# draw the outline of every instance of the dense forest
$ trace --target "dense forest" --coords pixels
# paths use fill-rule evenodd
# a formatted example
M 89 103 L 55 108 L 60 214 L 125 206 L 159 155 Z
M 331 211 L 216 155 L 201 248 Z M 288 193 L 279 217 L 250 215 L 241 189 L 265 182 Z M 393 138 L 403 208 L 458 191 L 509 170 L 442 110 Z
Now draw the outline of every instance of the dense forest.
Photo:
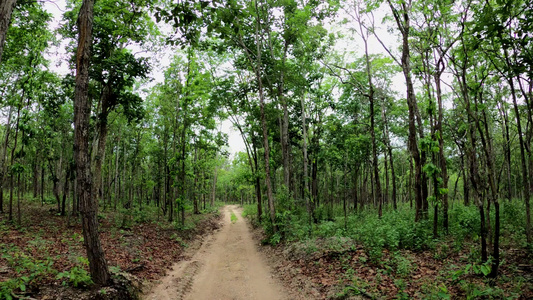
M 324 294 L 335 283 L 344 288 L 335 295 L 359 294 L 370 298 L 533 297 L 533 248 L 530 201 L 533 191 L 533 2 L 520 0 L 455 1 L 367 0 L 257 0 L 167 1 L 145 0 L 69 0 L 55 4 L 41 1 L 2 0 L 0 7 L 0 230 L 4 236 L 0 273 L 9 273 L 9 278 L 1 281 L 0 297 L 12 298 L 51 275 L 19 277 L 36 270 L 10 273 L 18 259 L 31 260 L 22 248 L 8 247 L 7 235 L 35 228 L 30 209 L 41 207 L 39 219 L 56 218 L 82 229 L 83 262 L 75 267 L 88 281 L 105 286 L 112 276 L 100 239 L 99 228 L 109 215 L 121 230 L 152 219 L 179 232 L 195 226 L 198 216 L 211 213 L 223 203 L 239 203 L 253 224 L 264 228 L 264 243 L 306 256 L 297 260 L 312 265 L 311 251 L 323 253 L 333 280 L 321 280 Z M 229 121 L 244 143 L 244 150 L 234 154 L 235 141 L 220 129 Z M 430 282 L 412 283 L 416 276 L 428 276 Z M 306 265 L 308 274 L 327 272 Z M 61 10 L 61 20 L 54 19 L 53 8 Z M 434 272 L 424 274 L 426 262 Z

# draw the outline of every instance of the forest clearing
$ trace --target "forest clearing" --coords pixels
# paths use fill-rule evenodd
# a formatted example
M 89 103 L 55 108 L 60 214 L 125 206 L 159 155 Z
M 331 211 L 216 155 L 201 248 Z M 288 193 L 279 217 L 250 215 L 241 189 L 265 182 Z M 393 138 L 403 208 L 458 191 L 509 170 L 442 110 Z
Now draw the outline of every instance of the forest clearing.
M 0 5 L 0 299 L 161 299 L 170 297 L 188 299 L 490 299 L 533 299 L 533 238 L 530 203 L 533 192 L 533 2 L 521 0 L 420 0 L 182 0 L 178 1 L 156 0 L 1 0 Z

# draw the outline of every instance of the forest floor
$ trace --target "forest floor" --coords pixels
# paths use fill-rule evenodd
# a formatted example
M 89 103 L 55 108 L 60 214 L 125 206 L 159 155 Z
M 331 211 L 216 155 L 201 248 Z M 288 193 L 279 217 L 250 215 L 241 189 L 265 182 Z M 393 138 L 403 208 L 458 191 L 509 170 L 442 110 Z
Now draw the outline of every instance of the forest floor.
M 220 230 L 207 238 L 198 247 L 191 247 L 188 252 L 191 256 L 176 263 L 171 270 L 161 281 L 144 299 L 150 300 L 171 299 L 278 299 L 300 299 L 300 297 L 288 296 L 281 283 L 276 280 L 266 263 L 264 258 L 258 251 L 259 244 L 252 237 L 252 233 L 247 223 L 242 216 L 242 209 L 234 205 L 229 205 L 222 209 L 223 219 L 222 226 Z
M 72 220 L 67 225 L 67 217 L 59 216 L 56 210 L 50 205 L 31 202 L 23 204 L 22 225 L 14 225 L 7 221 L 7 213 L 0 214 L 0 300 L 2 297 L 2 290 L 6 287 L 13 289 L 15 297 L 29 297 L 37 299 L 111 299 L 115 296 L 121 299 L 116 290 L 133 283 L 137 289 L 144 289 L 149 282 L 157 280 L 165 275 L 166 270 L 175 262 L 186 258 L 185 253 L 188 246 L 219 227 L 219 214 L 211 212 L 198 215 L 187 215 L 187 221 L 184 228 L 177 228 L 175 223 L 168 223 L 164 216 L 158 216 L 156 209 L 131 212 L 99 212 L 101 240 L 108 264 L 114 278 L 123 278 L 113 287 L 99 289 L 85 287 L 88 279 L 86 255 L 83 246 L 83 239 L 80 222 Z
M 105 212 L 99 214 L 102 245 L 114 278 L 126 279 L 108 288 L 85 288 L 88 277 L 81 227 L 75 219 L 68 224 L 66 217 L 59 216 L 53 206 L 29 202 L 23 206 L 21 226 L 7 222 L 7 214 L 0 214 L 0 300 L 3 288 L 10 283 L 16 297 L 29 297 L 37 299 L 126 299 L 120 296 L 121 282 L 144 291 L 145 300 L 166 299 L 309 299 L 442 299 L 489 298 L 533 299 L 533 260 L 524 249 L 507 246 L 503 249 L 505 263 L 496 282 L 490 282 L 478 273 L 481 265 L 473 264 L 468 250 L 477 249 L 476 244 L 467 244 L 457 251 L 444 240 L 436 249 L 418 252 L 405 250 L 391 252 L 385 249 L 378 260 L 372 260 L 364 247 L 346 237 L 315 238 L 303 241 L 281 243 L 276 246 L 261 245 L 266 238 L 261 228 L 252 228 L 242 215 L 242 208 L 232 205 L 221 207 L 221 214 L 206 211 L 199 215 L 187 215 L 186 227 L 177 227 L 175 223 L 169 223 L 154 210 Z

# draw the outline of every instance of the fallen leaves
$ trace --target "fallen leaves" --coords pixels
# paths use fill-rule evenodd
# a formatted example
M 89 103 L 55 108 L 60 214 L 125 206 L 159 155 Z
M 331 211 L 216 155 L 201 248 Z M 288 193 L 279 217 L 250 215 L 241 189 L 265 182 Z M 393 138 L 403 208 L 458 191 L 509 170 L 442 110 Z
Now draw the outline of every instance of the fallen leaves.
M 185 230 L 169 228 L 166 222 L 159 223 L 155 222 L 136 224 L 129 230 L 122 230 L 115 227 L 112 213 L 108 217 L 100 219 L 100 237 L 108 264 L 112 269 L 129 270 L 139 279 L 151 281 L 160 278 L 171 264 L 183 258 L 183 242 L 192 239 L 218 228 L 218 223 L 214 215 L 194 215 L 196 227 Z M 23 212 L 25 225 L 19 228 L 9 225 L 3 226 L 0 236 L 0 244 L 7 247 L 2 246 L 2 253 L 9 255 L 9 251 L 22 251 L 37 261 L 49 258 L 53 260 L 52 268 L 59 272 L 64 272 L 79 264 L 78 257 L 85 257 L 81 228 L 78 223 L 68 227 L 67 218 L 48 213 L 47 207 L 37 205 L 28 205 Z M 10 268 L 6 259 L 0 257 L 0 281 L 19 276 L 14 269 Z M 52 276 L 41 284 L 56 285 L 61 284 Z M 43 295 L 51 299 L 55 296 Z M 0 215 L 0 223 L 3 216 Z

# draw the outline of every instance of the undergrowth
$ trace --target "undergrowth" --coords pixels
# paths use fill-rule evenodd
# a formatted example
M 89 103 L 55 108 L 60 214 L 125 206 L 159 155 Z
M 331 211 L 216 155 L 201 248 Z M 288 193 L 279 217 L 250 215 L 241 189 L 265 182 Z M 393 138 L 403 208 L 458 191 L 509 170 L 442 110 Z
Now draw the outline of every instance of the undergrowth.
M 256 214 L 257 210 L 255 205 L 245 205 L 243 215 L 251 219 L 253 223 L 262 225 L 268 238 L 262 242 L 275 245 L 283 241 L 292 249 L 305 248 L 305 253 L 335 251 L 341 253 L 360 248 L 366 253 L 366 257 L 359 257 L 360 262 L 389 270 L 393 273 L 398 291 L 398 297 L 407 296 L 404 290 L 406 283 L 416 271 L 416 265 L 409 257 L 402 254 L 406 252 L 430 254 L 431 259 L 442 260 L 455 256 L 461 264 L 448 270 L 443 270 L 442 280 L 421 293 L 433 299 L 449 299 L 450 292 L 445 279 L 452 279 L 456 293 L 458 291 L 468 298 L 487 297 L 501 297 L 503 293 L 501 289 L 482 280 L 490 273 L 490 261 L 484 264 L 480 260 L 480 220 L 478 206 L 466 206 L 460 203 L 452 203 L 449 210 L 449 232 L 445 233 L 441 214 L 439 218 L 437 239 L 433 235 L 433 210 L 430 209 L 428 217 L 418 222 L 414 222 L 416 212 L 406 203 L 400 203 L 397 210 L 387 207 L 380 218 L 375 209 L 367 208 L 361 212 L 349 212 L 345 220 L 342 205 L 316 207 L 314 215 L 310 218 L 303 204 L 295 207 L 281 205 L 277 207 L 276 220 L 278 231 L 274 233 L 272 225 L 268 217 L 268 212 L 264 212 L 263 217 L 258 221 Z M 505 257 L 505 247 L 528 249 L 525 237 L 525 205 L 521 200 L 501 201 L 500 206 L 501 237 L 500 242 L 503 259 L 502 264 L 507 264 Z M 352 245 L 340 245 L 337 250 L 329 244 L 343 239 L 351 241 Z M 361 292 L 361 288 L 352 288 L 344 292 L 350 293 Z M 494 227 L 494 209 L 490 215 L 490 222 Z M 519 288 L 511 293 L 520 293 Z M 479 278 L 473 281 L 468 278 Z M 289 245 L 299 245 L 294 248 Z

